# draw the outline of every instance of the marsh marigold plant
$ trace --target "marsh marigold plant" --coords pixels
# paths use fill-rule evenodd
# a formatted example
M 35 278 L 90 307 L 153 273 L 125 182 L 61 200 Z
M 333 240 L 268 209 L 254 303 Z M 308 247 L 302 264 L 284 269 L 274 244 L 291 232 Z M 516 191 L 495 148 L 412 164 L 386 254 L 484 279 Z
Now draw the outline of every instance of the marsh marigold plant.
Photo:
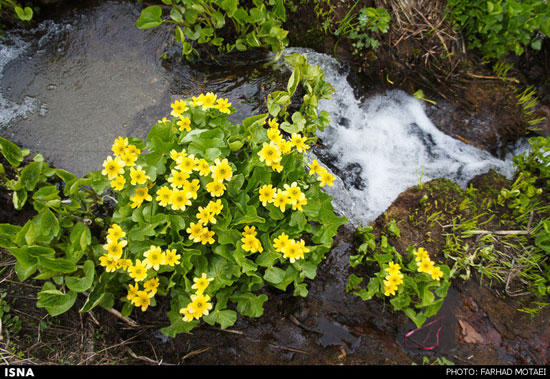
M 219 98 L 214 92 L 193 97 L 174 101 L 166 117 L 153 126 L 145 141 L 132 137 L 116 137 L 112 147 L 112 154 L 106 157 L 101 174 L 117 203 L 101 248 L 96 249 L 102 274 L 96 290 L 119 299 L 126 316 L 134 309 L 145 311 L 156 306 L 159 297 L 169 297 L 170 309 L 168 314 L 171 324 L 162 331 L 169 336 L 189 331 L 202 321 L 226 328 L 235 322 L 238 314 L 251 317 L 262 316 L 264 302 L 269 300 L 263 289 L 267 284 L 284 291 L 292 288 L 294 295 L 307 296 L 307 279 L 315 279 L 317 267 L 329 250 L 337 230 L 347 220 L 334 214 L 331 197 L 321 190 L 322 185 L 330 185 L 332 179 L 328 176 L 321 180 L 309 174 L 326 172 L 319 165 L 311 173 L 304 156 L 309 148 L 308 135 L 281 131 L 278 120 L 266 114 L 250 117 L 237 124 L 226 118 L 235 111 L 228 99 Z
M 400 253 L 388 243 L 387 235 L 382 235 L 378 243 L 372 231 L 372 227 L 359 227 L 357 233 L 362 239 L 362 243 L 358 249 L 358 254 L 350 257 L 350 263 L 352 267 L 363 265 L 374 271 L 369 278 L 366 288 L 360 288 L 363 278 L 352 273 L 350 277 L 346 289 L 365 300 L 370 300 L 375 297 L 389 301 L 394 310 L 401 310 L 414 322 L 417 327 L 421 327 L 429 317 L 436 315 L 443 303 L 450 285 L 450 270 L 448 266 L 436 263 L 425 248 L 409 247 L 405 256 Z M 400 231 L 393 220 L 388 228 L 388 233 L 398 236 Z

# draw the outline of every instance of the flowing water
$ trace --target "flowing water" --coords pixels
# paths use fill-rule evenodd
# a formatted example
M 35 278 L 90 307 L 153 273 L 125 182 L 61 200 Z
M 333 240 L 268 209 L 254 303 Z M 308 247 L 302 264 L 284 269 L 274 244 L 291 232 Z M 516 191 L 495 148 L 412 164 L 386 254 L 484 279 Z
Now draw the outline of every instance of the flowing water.
M 122 2 L 100 2 L 97 6 L 79 10 L 65 19 L 58 21 L 46 21 L 30 31 L 12 32 L 5 37 L 0 49 L 0 128 L 3 136 L 33 151 L 42 153 L 52 164 L 81 176 L 100 168 L 115 138 L 122 135 L 144 138 L 150 127 L 163 117 L 169 116 L 170 105 L 175 99 L 194 96 L 202 92 L 213 91 L 220 96 L 228 97 L 239 111 L 234 117 L 238 118 L 254 112 L 258 99 L 267 96 L 257 92 L 271 89 L 272 77 L 258 74 L 262 68 L 262 58 L 233 63 L 230 69 L 213 71 L 203 67 L 194 68 L 189 65 L 171 65 L 160 58 L 173 42 L 172 33 L 168 28 L 141 31 L 134 25 L 139 13 L 139 4 Z
M 342 213 L 346 215 L 352 224 L 367 224 L 384 212 L 397 196 L 408 188 L 435 178 L 448 178 L 463 187 L 474 177 L 493 169 L 508 177 L 512 177 L 514 170 L 511 157 L 525 147 L 521 144 L 512 149 L 505 160 L 501 160 L 484 151 L 449 136 L 439 130 L 425 113 L 426 104 L 400 90 L 387 91 L 363 100 L 355 98 L 353 87 L 346 80 L 347 72 L 335 59 L 324 54 L 305 51 L 309 63 L 321 65 L 327 81 L 333 84 L 336 90 L 331 100 L 320 101 L 320 108 L 330 112 L 332 120 L 331 126 L 319 135 L 325 148 L 317 150 L 315 157 L 324 161 L 340 175 L 333 188 L 327 189 L 335 198 L 335 206 Z

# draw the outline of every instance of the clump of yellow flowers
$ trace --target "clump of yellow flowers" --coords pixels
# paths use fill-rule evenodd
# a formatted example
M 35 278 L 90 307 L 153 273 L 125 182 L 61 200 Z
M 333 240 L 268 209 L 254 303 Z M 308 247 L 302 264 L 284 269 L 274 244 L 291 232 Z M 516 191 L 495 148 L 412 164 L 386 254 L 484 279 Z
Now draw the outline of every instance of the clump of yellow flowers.
M 316 181 L 308 175 L 303 157 L 310 148 L 307 137 L 299 133 L 289 133 L 279 128 L 278 119 L 266 116 L 257 123 L 233 124 L 225 118 L 234 111 L 229 101 L 210 92 L 192 98 L 175 100 L 171 105 L 170 118 L 162 117 L 149 133 L 146 142 L 134 137 L 117 137 L 112 146 L 112 154 L 105 159 L 101 173 L 115 195 L 118 205 L 106 236 L 99 262 L 108 274 L 119 275 L 118 283 L 126 283 L 123 300 L 127 314 L 135 307 L 144 311 L 155 305 L 155 296 L 170 294 L 177 297 L 177 302 L 171 302 L 173 327 L 188 331 L 201 319 L 226 325 L 235 318 L 230 310 L 225 310 L 227 299 L 243 304 L 236 306 L 250 316 L 260 315 L 265 295 L 255 295 L 243 289 L 255 288 L 264 280 L 284 290 L 291 282 L 296 286 L 295 292 L 301 296 L 307 294 L 304 278 L 312 278 L 317 265 L 332 244 L 333 228 L 346 221 L 333 214 L 308 208 L 311 200 L 331 211 L 330 196 L 320 193 L 319 187 L 333 185 L 334 177 L 315 161 L 309 168 L 309 173 L 319 175 Z M 225 294 L 221 303 L 216 294 L 220 287 Z M 310 219 L 320 225 L 314 230 L 308 225 Z M 324 216 L 330 226 L 323 228 Z M 281 272 L 286 272 L 284 281 L 279 276 Z M 211 312 L 215 300 L 216 312 Z M 307 246 L 305 241 L 317 243 Z M 307 199 L 311 192 L 315 198 Z
M 179 312 L 183 315 L 183 321 L 187 322 L 200 319 L 202 316 L 207 315 L 212 308 L 212 304 L 210 302 L 210 296 L 203 293 L 209 285 L 213 278 L 208 278 L 205 272 L 201 277 L 197 277 L 193 279 L 194 283 L 192 287 L 196 291 L 191 297 L 191 301 L 185 308 L 181 308 Z
M 443 272 L 440 267 L 436 265 L 434 261 L 431 260 L 428 253 L 424 248 L 421 247 L 413 251 L 417 268 L 417 272 L 429 275 L 432 280 L 439 281 L 443 276 Z M 393 261 L 391 261 L 385 269 L 386 275 L 383 282 L 384 288 L 384 296 L 394 296 L 399 287 L 403 282 L 404 275 L 401 271 L 401 266 Z

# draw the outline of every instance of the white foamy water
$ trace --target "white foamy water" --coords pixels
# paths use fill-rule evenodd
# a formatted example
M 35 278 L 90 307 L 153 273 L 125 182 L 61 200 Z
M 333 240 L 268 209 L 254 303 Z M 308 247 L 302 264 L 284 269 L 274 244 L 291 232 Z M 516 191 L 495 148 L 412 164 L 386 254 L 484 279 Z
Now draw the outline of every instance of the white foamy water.
M 331 83 L 336 89 L 332 99 L 320 101 L 320 108 L 331 113 L 331 125 L 318 135 L 328 150 L 316 152 L 318 156 L 309 156 L 310 160 L 317 158 L 333 164 L 340 176 L 333 187 L 325 187 L 327 192 L 333 196 L 336 210 L 347 217 L 353 225 L 368 224 L 385 211 L 400 194 L 409 188 L 435 178 L 448 178 L 463 187 L 475 176 L 494 169 L 509 178 L 515 173 L 511 156 L 505 160 L 497 159 L 489 153 L 446 135 L 438 129 L 426 115 L 423 102 L 402 91 L 397 90 L 380 94 L 362 101 L 356 99 L 352 88 L 346 80 L 347 73 L 335 59 L 326 55 L 304 50 L 291 50 L 306 55 L 310 64 L 319 64 L 325 74 L 325 80 Z

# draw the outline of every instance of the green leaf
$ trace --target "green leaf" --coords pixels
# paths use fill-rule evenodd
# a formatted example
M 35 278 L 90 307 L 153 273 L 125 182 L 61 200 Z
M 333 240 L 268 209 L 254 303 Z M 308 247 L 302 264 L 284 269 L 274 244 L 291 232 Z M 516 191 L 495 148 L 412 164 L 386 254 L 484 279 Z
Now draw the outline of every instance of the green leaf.
M 211 19 L 212 22 L 214 27 L 217 29 L 223 28 L 223 27 L 225 24 L 225 19 L 222 13 L 218 11 L 214 11 L 212 14 Z
M 33 194 L 32 198 L 37 201 L 41 201 L 46 202 L 51 201 L 49 200 L 59 199 L 59 191 L 55 185 L 49 185 L 51 186 L 46 186 L 42 187 Z
M 220 325 L 221 329 L 225 329 L 235 324 L 237 320 L 237 313 L 232 310 L 215 310 L 208 315 L 203 317 L 204 321 L 211 325 L 214 325 L 214 323 L 218 323 Z
M 252 317 L 261 317 L 264 311 L 263 305 L 268 299 L 267 295 L 263 294 L 257 296 L 252 293 L 248 292 L 247 293 L 235 294 L 230 297 L 230 301 L 237 303 L 237 311 L 241 314 L 245 316 Z
M 76 300 L 77 294 L 76 292 L 70 291 L 64 293 L 56 289 L 55 285 L 50 282 L 45 282 L 41 290 L 38 294 L 38 300 L 36 304 L 37 307 L 45 308 L 53 317 L 68 311 L 72 307 Z
M 158 26 L 163 23 L 162 16 L 162 8 L 159 6 L 150 6 L 142 10 L 140 16 L 136 22 L 136 26 L 140 29 L 146 29 L 153 28 Z
M 18 210 L 21 210 L 24 206 L 28 197 L 27 191 L 23 188 L 13 192 L 13 196 L 12 201 L 13 199 L 14 208 Z
M 20 179 L 22 184 L 24 185 L 26 189 L 30 191 L 34 190 L 34 189 L 40 178 L 40 174 L 42 170 L 43 162 L 31 162 L 22 170 Z
M 77 270 L 76 264 L 72 261 L 67 259 L 61 258 L 56 258 L 54 259 L 43 256 L 39 256 L 38 261 L 40 265 L 49 270 L 64 273 L 71 273 Z
M 33 16 L 33 12 L 32 8 L 28 7 L 22 8 L 18 6 L 17 5 L 14 9 L 19 19 L 23 21 L 29 21 L 31 20 Z
M 89 289 L 93 283 L 95 272 L 95 263 L 91 260 L 87 260 L 84 264 L 82 269 L 85 277 L 66 277 L 65 280 L 67 287 L 71 290 L 77 292 L 81 292 L 85 291 Z
M 24 158 L 20 148 L 15 144 L 8 140 L 4 138 L 0 137 L 0 150 L 3 155 L 10 164 L 15 167 L 18 167 Z
M 53 237 L 57 237 L 60 231 L 60 226 L 58 221 L 54 214 L 50 210 L 46 208 L 41 215 L 39 224 L 43 235 L 48 235 Z
M 270 267 L 265 271 L 264 278 L 267 282 L 275 284 L 278 284 L 282 282 L 285 277 L 286 273 L 283 269 L 276 267 Z

